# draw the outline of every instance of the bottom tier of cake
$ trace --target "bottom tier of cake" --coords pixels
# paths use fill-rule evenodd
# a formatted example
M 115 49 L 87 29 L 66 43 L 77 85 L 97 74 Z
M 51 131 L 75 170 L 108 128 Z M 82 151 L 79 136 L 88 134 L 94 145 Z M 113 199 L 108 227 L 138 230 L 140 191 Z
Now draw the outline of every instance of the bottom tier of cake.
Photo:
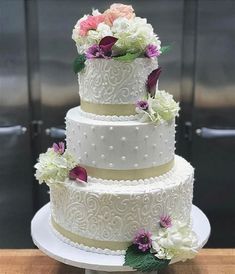
M 75 246 L 91 251 L 103 253 L 118 254 L 122 253 L 130 244 L 136 231 L 141 228 L 145 228 L 151 231 L 158 225 L 161 216 L 170 215 L 173 220 L 178 220 L 189 224 L 192 204 L 193 188 L 193 168 L 187 161 L 176 155 L 174 166 L 171 171 L 161 176 L 144 180 L 132 181 L 119 181 L 103 180 L 89 177 L 87 183 L 79 183 L 72 181 L 68 181 L 63 184 L 59 184 L 51 185 L 50 189 L 51 209 L 51 222 L 53 231 L 64 241 Z

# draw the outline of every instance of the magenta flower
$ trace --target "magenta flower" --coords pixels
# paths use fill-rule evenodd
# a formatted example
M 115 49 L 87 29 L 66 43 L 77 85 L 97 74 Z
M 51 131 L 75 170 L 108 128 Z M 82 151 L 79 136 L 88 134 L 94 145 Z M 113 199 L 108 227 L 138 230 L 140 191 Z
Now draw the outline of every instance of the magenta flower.
M 152 241 L 151 237 L 152 235 L 149 231 L 145 231 L 145 229 L 140 229 L 135 235 L 133 240 L 133 244 L 137 245 L 138 249 L 144 252 L 150 249 L 152 245 Z
M 160 52 L 155 45 L 151 44 L 149 44 L 145 49 L 145 56 L 150 58 L 157 57 L 160 55 Z
M 160 217 L 160 226 L 163 228 L 168 228 L 172 226 L 172 221 L 170 216 L 168 215 L 164 215 Z
M 99 45 L 96 44 L 91 46 L 87 49 L 86 53 L 86 57 L 87 59 L 100 58 L 104 58 L 104 53 L 102 49 L 101 49 Z
M 107 37 L 102 38 L 98 46 L 98 44 L 93 45 L 87 49 L 86 53 L 86 57 L 87 59 L 98 58 L 104 58 L 106 59 L 111 58 L 112 54 L 112 49 L 113 45 L 117 42 L 118 39 L 114 37 L 110 36 L 105 36 Z
M 104 56 L 109 57 L 111 57 L 112 53 L 112 48 L 117 41 L 118 39 L 112 36 L 107 36 L 103 38 L 102 38 L 100 42 L 99 41 L 99 46 L 104 53 Z
M 136 107 L 138 107 L 140 109 L 145 111 L 148 110 L 149 105 L 147 101 L 145 100 L 140 100 L 136 102 Z
M 156 92 L 156 85 L 158 80 L 161 73 L 161 67 L 160 67 L 156 69 L 151 72 L 148 77 L 146 85 L 147 87 L 147 91 L 150 93 L 151 97 L 154 97 Z
M 71 170 L 69 172 L 69 177 L 71 180 L 75 180 L 79 182 L 84 181 L 82 182 L 87 182 L 87 174 L 86 169 L 80 166 L 77 166 L 75 167 Z
M 63 142 L 59 142 L 59 144 L 53 143 L 53 148 L 55 152 L 59 154 L 63 154 L 65 149 L 65 146 Z

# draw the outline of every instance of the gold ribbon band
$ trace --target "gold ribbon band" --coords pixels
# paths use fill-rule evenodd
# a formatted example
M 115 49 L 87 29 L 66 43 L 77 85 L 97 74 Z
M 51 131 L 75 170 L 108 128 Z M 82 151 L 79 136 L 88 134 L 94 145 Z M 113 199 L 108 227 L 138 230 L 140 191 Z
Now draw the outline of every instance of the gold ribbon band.
M 80 104 L 81 108 L 83 111 L 99 115 L 106 115 L 110 116 L 114 115 L 119 116 L 126 116 L 135 115 L 136 113 L 134 104 L 98 104 L 85 101 L 81 100 Z
M 106 241 L 96 240 L 84 237 L 67 230 L 55 222 L 55 221 L 51 216 L 51 221 L 52 225 L 56 231 L 57 231 L 63 236 L 67 238 L 73 242 L 78 244 L 82 244 L 89 247 L 93 247 L 97 248 L 115 250 L 126 250 L 127 248 L 130 244 L 130 242 L 124 242 Z
M 165 164 L 158 166 L 147 168 L 140 169 L 122 170 L 107 169 L 97 168 L 89 166 L 86 166 L 82 165 L 86 170 L 89 176 L 97 178 L 105 179 L 110 180 L 133 180 L 146 179 L 159 176 L 171 170 L 171 169 L 174 165 L 174 159 L 169 162 Z

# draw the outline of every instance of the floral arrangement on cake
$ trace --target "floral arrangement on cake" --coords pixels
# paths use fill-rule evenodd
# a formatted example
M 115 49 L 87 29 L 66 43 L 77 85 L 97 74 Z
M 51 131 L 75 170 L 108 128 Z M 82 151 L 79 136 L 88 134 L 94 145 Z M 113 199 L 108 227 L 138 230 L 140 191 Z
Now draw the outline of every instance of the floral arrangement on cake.
M 85 15 L 80 19 L 78 21 L 73 29 L 72 38 L 76 43 L 78 55 L 74 63 L 74 70 L 76 73 L 84 68 L 86 59 L 101 58 L 107 59 L 112 58 L 125 61 L 132 60 L 138 57 L 154 58 L 158 56 L 169 49 L 169 47 L 161 47 L 161 42 L 158 37 L 154 32 L 151 24 L 147 23 L 147 19 L 136 16 L 131 5 L 117 4 L 111 4 L 110 8 L 101 13 L 97 9 L 92 11 L 92 15 Z
M 164 90 L 157 90 L 157 84 L 158 80 L 161 73 L 161 68 L 156 68 L 158 69 L 153 70 L 148 77 L 146 84 L 147 93 L 146 98 L 141 99 L 136 102 L 136 113 L 138 113 L 140 117 L 140 121 L 144 122 L 151 121 L 157 123 L 161 123 L 164 121 L 172 121 L 179 113 L 180 108 L 179 103 L 174 100 L 172 95 Z
M 169 215 L 161 216 L 158 226 L 157 224 L 154 233 L 144 229 L 140 229 L 135 235 L 131 244 L 126 251 L 125 257 L 125 261 L 124 265 L 130 266 L 139 271 L 146 272 L 155 271 L 161 269 L 165 267 L 174 259 L 185 261 L 187 259 L 191 259 L 196 255 L 197 251 L 198 240 L 196 234 L 192 230 L 190 226 L 185 223 L 178 221 L 173 221 Z
M 48 149 L 46 153 L 41 153 L 38 160 L 38 163 L 34 166 L 36 169 L 35 177 L 39 182 L 40 184 L 44 182 L 49 185 L 57 183 L 64 183 L 67 179 L 74 180 L 78 182 L 87 182 L 87 173 L 85 169 L 77 164 L 74 159 L 72 155 L 65 151 L 65 146 L 63 142 L 61 142 L 58 144 L 54 143 L 52 147 Z

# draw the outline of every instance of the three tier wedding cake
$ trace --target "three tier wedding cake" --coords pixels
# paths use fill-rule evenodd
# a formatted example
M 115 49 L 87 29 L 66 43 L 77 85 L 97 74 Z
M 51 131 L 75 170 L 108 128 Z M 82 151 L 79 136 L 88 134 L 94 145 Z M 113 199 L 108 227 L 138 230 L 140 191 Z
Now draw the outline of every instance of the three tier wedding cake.
M 76 43 L 78 55 L 74 63 L 74 69 L 78 76 L 80 99 L 80 107 L 71 108 L 66 115 L 66 150 L 64 143 L 55 144 L 40 156 L 36 168 L 36 177 L 40 183 L 45 182 L 50 187 L 51 227 L 55 234 L 63 241 L 78 248 L 93 252 L 117 255 L 125 254 L 125 264 L 142 271 L 150 271 L 164 267 L 177 257 L 182 260 L 193 257 L 196 252 L 197 238 L 191 227 L 190 217 L 193 193 L 193 168 L 187 161 L 175 154 L 175 118 L 178 114 L 179 106 L 168 92 L 158 89 L 158 79 L 162 69 L 158 65 L 158 58 L 167 48 L 161 46 L 161 42 L 146 19 L 136 16 L 132 7 L 120 4 L 114 4 L 103 13 L 93 9 L 92 15 L 86 15 L 78 21 L 74 28 L 72 38 Z

